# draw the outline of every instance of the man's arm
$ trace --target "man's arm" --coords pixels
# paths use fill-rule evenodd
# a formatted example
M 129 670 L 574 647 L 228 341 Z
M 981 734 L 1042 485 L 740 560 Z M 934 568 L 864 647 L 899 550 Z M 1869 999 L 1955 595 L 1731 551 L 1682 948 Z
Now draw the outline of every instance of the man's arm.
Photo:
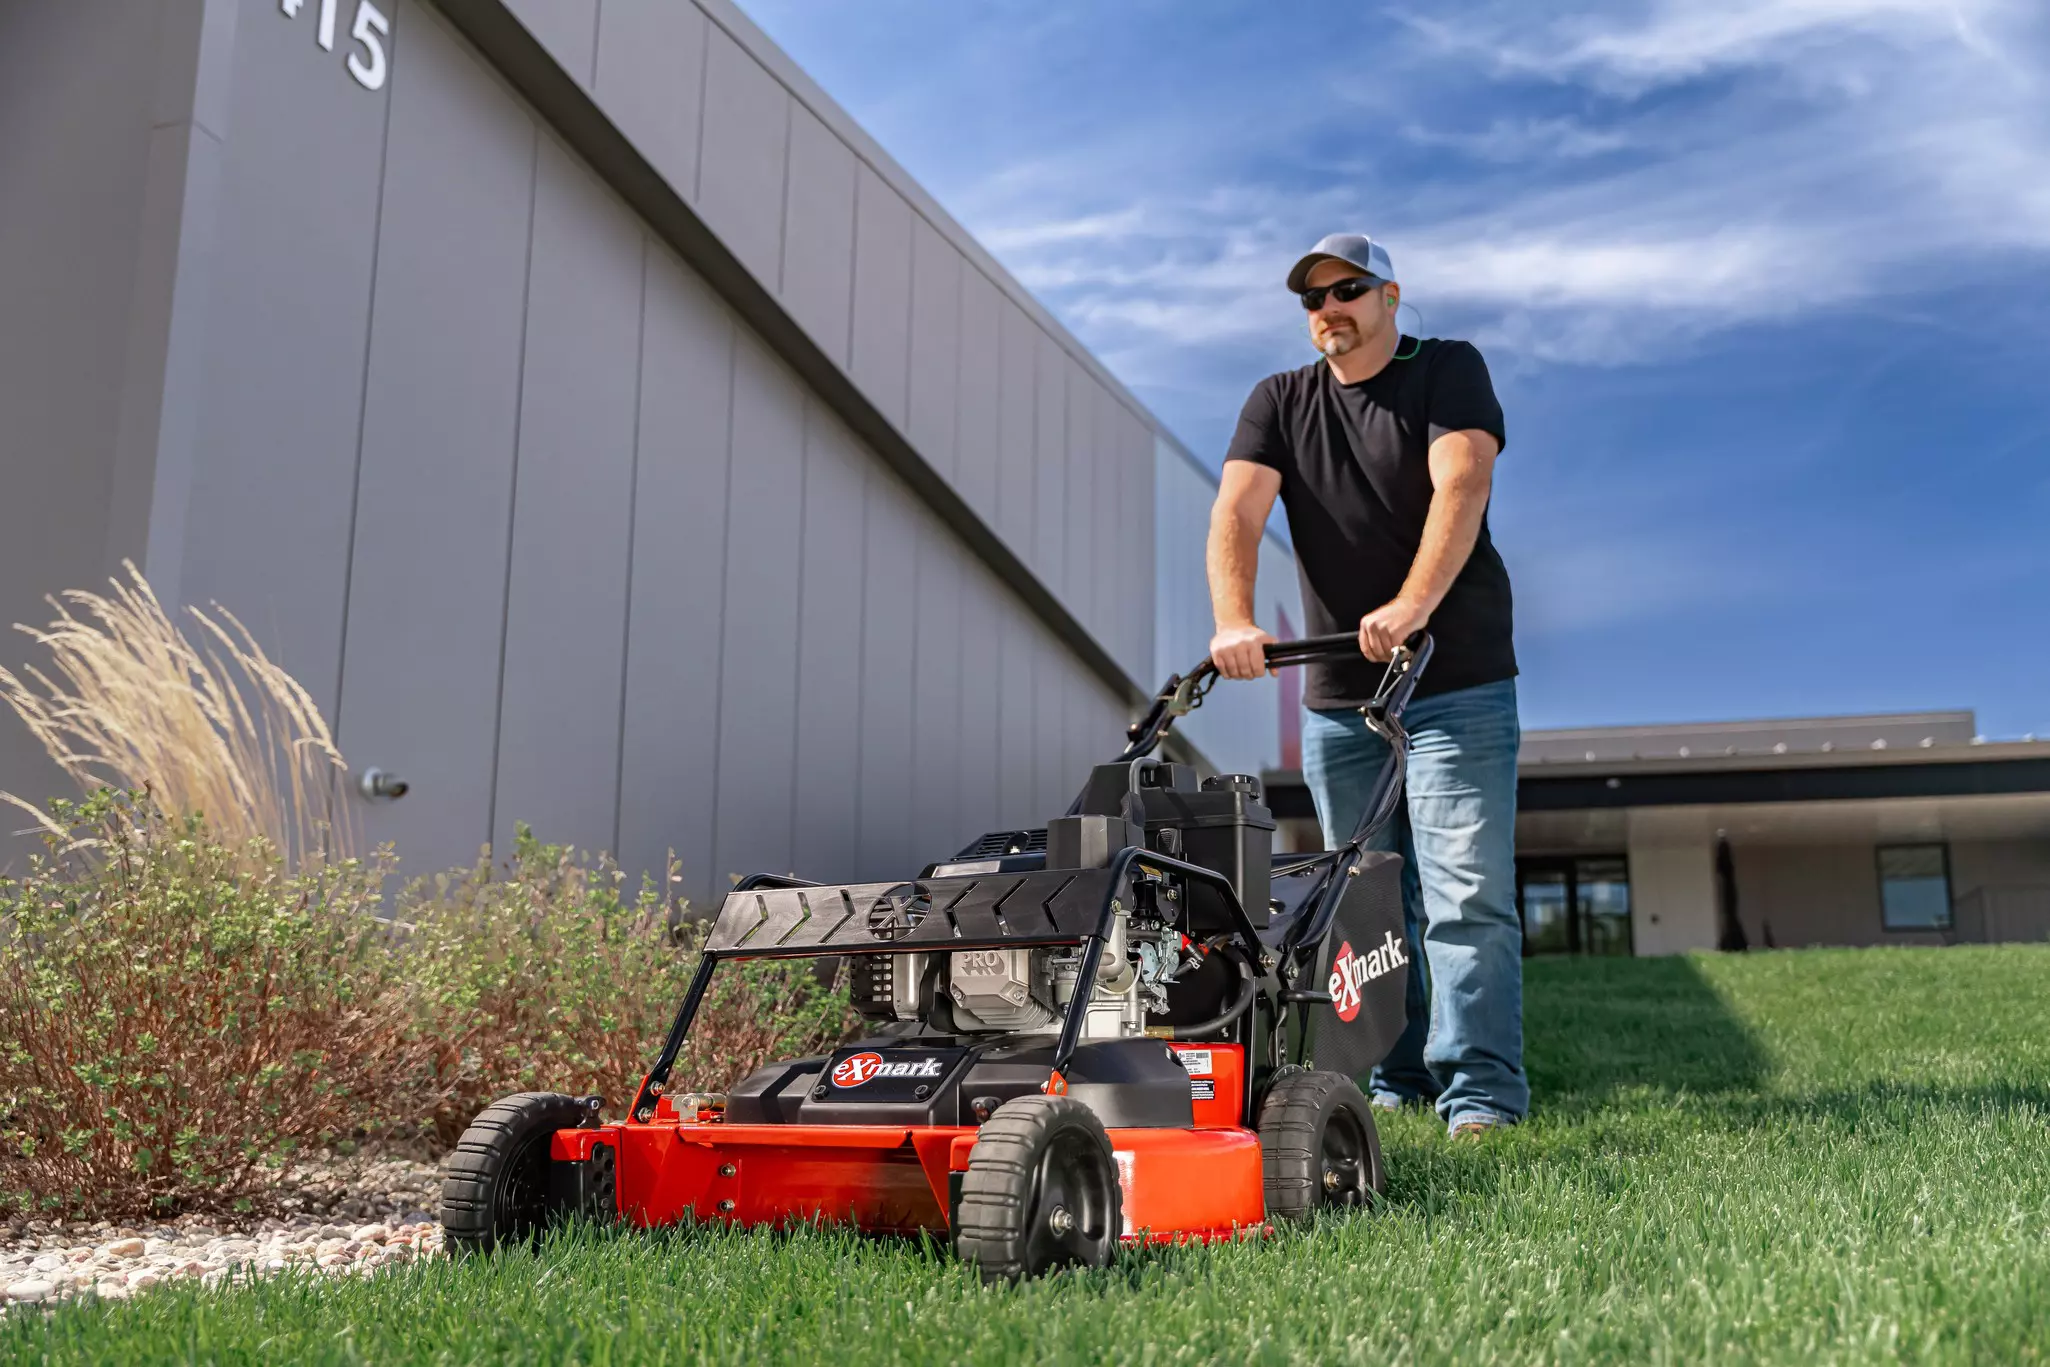
M 1493 464 L 1500 448 L 1495 436 L 1479 429 L 1448 432 L 1432 443 L 1427 456 L 1434 491 L 1416 558 L 1396 598 L 1362 618 L 1359 635 L 1362 652 L 1371 660 L 1386 661 L 1407 637 L 1425 626 L 1472 553 L 1490 496 Z
M 1223 465 L 1218 496 L 1213 506 L 1206 557 L 1216 630 L 1210 645 L 1210 659 L 1225 678 L 1254 679 L 1267 672 L 1262 646 L 1275 639 L 1255 624 L 1253 607 L 1260 540 L 1282 482 L 1279 471 L 1251 461 L 1228 459 Z

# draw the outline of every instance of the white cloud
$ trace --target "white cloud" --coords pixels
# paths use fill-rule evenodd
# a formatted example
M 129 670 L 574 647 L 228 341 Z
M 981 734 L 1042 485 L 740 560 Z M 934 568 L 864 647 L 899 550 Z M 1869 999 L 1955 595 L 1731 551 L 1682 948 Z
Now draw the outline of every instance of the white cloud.
M 1187 163 L 1133 188 L 1121 175 L 1134 130 L 1120 129 L 1117 157 L 1093 147 L 988 180 L 965 198 L 963 217 L 1096 348 L 1138 369 L 1136 384 L 1172 370 L 1176 353 L 1234 343 L 1279 355 L 1295 344 L 1278 277 L 1297 250 L 1334 225 L 1367 224 L 1391 246 L 1406 289 L 1436 329 L 1453 327 L 1529 358 L 1597 363 L 1655 359 L 1716 330 L 1886 299 L 1910 280 L 1935 282 L 2002 252 L 2050 253 L 2050 103 L 2027 52 L 2042 50 L 2037 13 L 2010 0 L 1686 0 L 1573 12 L 1533 27 L 1526 7 L 1452 20 L 1407 21 L 1428 40 L 1418 71 L 1464 57 L 1505 85 L 1492 119 L 1469 131 L 1413 120 L 1402 130 L 1411 146 L 1468 158 L 1464 203 L 1444 192 L 1401 194 L 1347 169 L 1306 197 L 1280 173 L 1271 181 L 1205 164 L 1201 126 L 1184 126 Z M 1583 114 L 1500 114 L 1517 80 L 1587 88 Z M 1695 103 L 1645 103 L 1649 91 L 1669 88 Z M 1723 84 L 1703 92 L 1685 84 L 1713 73 Z M 1049 204 L 1087 207 L 1049 217 Z
M 1632 91 L 1737 67 L 1834 65 L 1863 58 L 1853 44 L 1868 43 L 1904 51 L 1931 45 L 1957 44 L 1984 58 L 1998 53 L 1987 30 L 2015 15 L 2014 0 L 1663 0 L 1651 5 L 1563 14 L 1541 34 L 1525 36 L 1526 25 L 1455 23 L 1416 18 L 1407 22 L 1444 50 L 1484 55 L 1503 70 L 1561 79 L 1597 79 L 1611 88 Z
M 1413 122 L 1403 128 L 1403 137 L 1418 145 L 1451 149 L 1482 161 L 1507 164 L 1531 161 L 1577 160 L 1619 151 L 1637 145 L 1639 139 L 1621 129 L 1593 127 L 1579 120 L 1563 118 L 1497 118 L 1479 131 L 1445 130 Z

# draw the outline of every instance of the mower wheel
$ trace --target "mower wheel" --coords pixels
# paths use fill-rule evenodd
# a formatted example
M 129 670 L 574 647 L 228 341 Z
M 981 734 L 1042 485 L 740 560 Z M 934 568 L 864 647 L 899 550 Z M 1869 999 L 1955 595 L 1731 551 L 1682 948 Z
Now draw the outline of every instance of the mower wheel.
M 1334 1072 L 1312 1071 L 1287 1074 L 1275 1082 L 1261 1106 L 1258 1129 L 1262 1155 L 1266 1210 L 1270 1218 L 1304 1222 L 1321 1210 L 1362 1206 L 1384 1190 L 1385 1174 L 1379 1141 L 1368 1102 L 1352 1080 Z
M 1099 1118 L 1086 1106 L 1066 1097 L 1026 1096 L 1003 1103 L 981 1127 L 963 1181 L 955 1228 L 957 1255 L 977 1266 L 984 1284 L 1011 1283 L 1068 1263 L 1100 1268 L 1109 1262 L 1122 1232 L 1122 1195 L 1111 1145 Z
M 588 1114 L 580 1100 L 561 1093 L 520 1093 L 496 1101 L 477 1116 L 450 1155 L 442 1193 L 441 1220 L 451 1251 L 489 1253 L 501 1244 L 529 1239 L 547 1225 L 555 1214 L 550 1199 L 550 1140 L 557 1130 L 575 1128 Z

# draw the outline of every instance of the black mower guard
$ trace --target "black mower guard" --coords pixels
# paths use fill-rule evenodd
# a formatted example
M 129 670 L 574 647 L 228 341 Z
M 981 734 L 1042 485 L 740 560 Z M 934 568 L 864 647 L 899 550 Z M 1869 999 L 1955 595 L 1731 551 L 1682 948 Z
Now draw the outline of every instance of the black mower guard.
M 1369 727 L 1389 742 L 1390 753 L 1353 835 L 1336 849 L 1277 862 L 1272 875 L 1293 884 L 1289 914 L 1262 935 L 1248 916 L 1231 881 L 1218 871 L 1136 845 L 1123 847 L 1103 867 L 1048 869 L 921 878 L 909 882 L 829 885 L 764 873 L 741 880 L 722 905 L 661 1053 L 637 1091 L 628 1113 L 634 1121 L 650 1121 L 718 965 L 722 960 L 1068 946 L 1082 946 L 1080 972 L 1059 1033 L 1052 1071 L 1062 1074 L 1077 1049 L 1113 916 L 1122 908 L 1146 905 L 1165 878 L 1216 899 L 1249 994 L 1261 989 L 1275 1006 L 1331 1004 L 1332 994 L 1293 986 L 1322 946 L 1374 834 L 1393 816 L 1401 796 L 1409 744 L 1399 719 L 1433 650 L 1429 635 L 1420 632 L 1395 652 L 1374 700 L 1360 709 Z M 1177 718 L 1198 707 L 1219 676 L 1207 658 L 1187 675 L 1170 677 L 1146 714 L 1128 729 L 1128 744 L 1114 763 L 1130 765 L 1132 790 Z M 1343 634 L 1269 645 L 1266 659 L 1273 668 L 1344 656 L 1359 650 L 1355 635 Z M 1078 812 L 1085 798 L 1079 793 L 1069 813 Z

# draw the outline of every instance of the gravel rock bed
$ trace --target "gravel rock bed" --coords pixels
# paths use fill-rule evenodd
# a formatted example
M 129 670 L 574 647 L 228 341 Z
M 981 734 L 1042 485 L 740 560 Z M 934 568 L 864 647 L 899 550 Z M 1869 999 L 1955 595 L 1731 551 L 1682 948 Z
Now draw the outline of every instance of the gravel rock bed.
M 436 1165 L 402 1158 L 360 1157 L 312 1159 L 282 1172 L 270 1203 L 279 1213 L 259 1218 L 191 1214 L 160 1222 L 12 1220 L 0 1228 L 0 1305 L 24 1307 L 91 1293 L 107 1299 L 124 1299 L 159 1285 L 186 1279 L 213 1286 L 232 1276 L 265 1275 L 297 1267 L 335 1276 L 361 1275 L 441 1254 L 442 1232 L 433 1212 L 442 1177 Z

